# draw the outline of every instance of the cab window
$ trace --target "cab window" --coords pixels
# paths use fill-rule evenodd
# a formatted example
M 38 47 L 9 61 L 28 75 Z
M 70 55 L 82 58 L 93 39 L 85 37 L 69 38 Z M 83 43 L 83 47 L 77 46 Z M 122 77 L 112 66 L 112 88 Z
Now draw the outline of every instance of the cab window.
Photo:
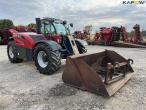
M 55 34 L 55 30 L 52 24 L 50 23 L 43 23 L 41 28 L 41 32 L 44 34 L 49 34 L 54 35 Z

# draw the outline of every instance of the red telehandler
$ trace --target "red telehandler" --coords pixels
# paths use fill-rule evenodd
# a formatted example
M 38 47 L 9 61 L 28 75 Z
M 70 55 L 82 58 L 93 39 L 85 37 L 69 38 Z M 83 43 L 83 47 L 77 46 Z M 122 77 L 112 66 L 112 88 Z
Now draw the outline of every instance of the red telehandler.
M 11 29 L 10 31 L 11 31 L 13 35 L 9 39 L 7 50 L 9 60 L 13 63 L 21 62 L 24 60 L 32 61 L 33 59 L 35 62 L 35 64 L 40 73 L 49 74 L 53 73 L 58 70 L 61 64 L 61 58 L 65 58 L 71 55 L 75 54 L 79 54 L 86 53 L 86 49 L 84 45 L 81 41 L 77 40 L 76 40 L 70 35 L 69 28 L 67 25 L 66 21 L 61 20 L 52 18 L 46 18 L 36 18 L 37 31 L 36 33 L 32 32 L 18 32 L 15 30 Z M 71 23 L 70 26 L 73 26 Z

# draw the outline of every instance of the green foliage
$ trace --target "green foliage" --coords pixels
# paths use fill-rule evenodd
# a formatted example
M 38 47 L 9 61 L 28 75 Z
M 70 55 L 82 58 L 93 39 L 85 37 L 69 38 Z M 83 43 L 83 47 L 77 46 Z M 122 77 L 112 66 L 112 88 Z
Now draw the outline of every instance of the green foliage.
M 0 22 L 0 29 L 8 29 L 13 27 L 14 25 L 12 20 L 8 19 L 1 19 Z
M 128 33 L 128 37 L 132 37 L 134 35 L 134 31 L 130 31 L 132 32 L 126 32 Z
M 36 24 L 32 23 L 28 24 L 28 27 L 30 27 L 30 26 L 34 29 L 36 29 Z
M 144 30 L 143 32 L 142 30 L 142 35 L 146 37 L 146 30 Z
M 2 37 L 0 35 L 0 44 L 2 41 Z
M 130 31 L 132 32 L 128 32 L 128 37 L 132 37 L 134 35 L 134 31 Z M 144 31 L 141 31 L 141 35 L 146 38 L 146 30 L 142 30 Z

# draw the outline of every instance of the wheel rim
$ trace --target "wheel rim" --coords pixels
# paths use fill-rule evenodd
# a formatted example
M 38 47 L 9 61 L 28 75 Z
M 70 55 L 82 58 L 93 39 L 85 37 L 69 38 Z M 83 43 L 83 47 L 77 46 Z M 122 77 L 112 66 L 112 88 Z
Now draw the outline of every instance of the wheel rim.
M 12 58 L 14 58 L 13 47 L 11 45 L 9 48 L 9 54 L 10 58 L 14 59 Z
M 47 67 L 48 63 L 47 59 L 47 55 L 44 51 L 39 51 L 41 52 L 38 52 L 37 58 L 38 64 L 41 65 L 39 66 L 43 68 Z

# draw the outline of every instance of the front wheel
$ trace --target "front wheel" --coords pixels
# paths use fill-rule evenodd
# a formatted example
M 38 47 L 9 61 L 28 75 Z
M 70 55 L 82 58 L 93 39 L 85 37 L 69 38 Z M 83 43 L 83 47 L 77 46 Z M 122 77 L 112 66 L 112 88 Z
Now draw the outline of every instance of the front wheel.
M 60 52 L 58 50 L 56 51 L 52 51 L 47 45 L 43 44 L 38 44 L 35 49 L 34 52 L 34 58 L 35 64 L 40 73 L 47 74 L 51 74 L 55 72 L 60 68 L 61 62 Z

